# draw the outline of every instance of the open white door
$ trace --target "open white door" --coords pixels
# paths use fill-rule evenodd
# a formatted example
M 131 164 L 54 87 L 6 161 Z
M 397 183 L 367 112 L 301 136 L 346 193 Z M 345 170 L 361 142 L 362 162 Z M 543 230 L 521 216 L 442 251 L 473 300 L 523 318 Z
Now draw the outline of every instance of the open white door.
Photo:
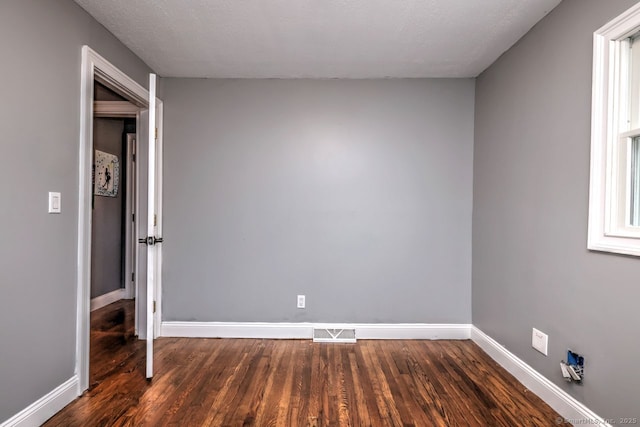
M 157 311 L 157 303 L 161 277 L 160 273 L 162 232 L 161 221 L 161 154 L 162 149 L 161 138 L 161 103 L 156 99 L 155 75 L 151 73 L 149 87 L 149 109 L 141 109 L 137 117 L 138 157 L 136 162 L 137 174 L 137 191 L 138 196 L 137 212 L 138 248 L 136 256 L 137 263 L 136 274 L 136 333 L 140 339 L 146 340 L 146 376 L 149 380 L 153 375 L 153 341 L 158 334 L 159 317 Z
M 149 86 L 148 145 L 148 155 L 147 186 L 148 191 L 147 202 L 147 226 L 146 249 L 147 253 L 146 296 L 146 377 L 149 379 L 153 377 L 153 345 L 155 334 L 156 292 L 159 281 L 160 249 L 159 245 L 162 241 L 162 237 L 158 234 L 160 218 L 157 214 L 160 189 L 158 177 L 158 163 L 159 153 L 157 122 L 158 109 L 156 103 L 156 74 L 150 74 Z

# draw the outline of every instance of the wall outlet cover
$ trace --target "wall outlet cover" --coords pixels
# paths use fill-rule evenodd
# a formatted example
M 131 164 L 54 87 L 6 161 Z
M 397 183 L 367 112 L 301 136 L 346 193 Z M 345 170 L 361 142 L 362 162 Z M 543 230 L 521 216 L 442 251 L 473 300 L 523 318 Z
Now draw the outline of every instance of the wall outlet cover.
M 297 308 L 301 309 L 305 308 L 306 304 L 306 300 L 305 295 L 298 295 L 297 298 Z
M 532 332 L 532 347 L 538 351 L 546 356 L 548 355 L 548 335 L 533 327 Z

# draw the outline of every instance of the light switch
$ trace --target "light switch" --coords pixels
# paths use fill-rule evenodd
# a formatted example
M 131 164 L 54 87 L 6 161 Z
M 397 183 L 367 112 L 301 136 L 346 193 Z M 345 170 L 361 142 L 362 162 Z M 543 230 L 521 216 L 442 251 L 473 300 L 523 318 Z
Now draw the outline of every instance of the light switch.
M 49 206 L 48 213 L 61 213 L 61 193 L 57 192 L 49 192 Z

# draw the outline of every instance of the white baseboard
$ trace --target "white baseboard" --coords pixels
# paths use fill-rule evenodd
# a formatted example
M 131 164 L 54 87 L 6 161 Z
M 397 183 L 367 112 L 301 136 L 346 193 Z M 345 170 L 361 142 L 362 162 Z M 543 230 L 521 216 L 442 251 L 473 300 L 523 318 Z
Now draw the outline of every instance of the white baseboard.
M 356 335 L 357 339 L 418 339 L 441 340 L 447 339 L 452 340 L 461 340 L 470 339 L 470 329 L 472 325 L 468 324 L 357 324 L 352 326 L 356 329 Z M 320 325 L 320 327 L 327 328 L 331 328 L 331 326 Z
M 39 426 L 71 402 L 78 397 L 78 388 L 79 384 L 78 377 L 74 375 L 73 377 L 30 405 L 26 408 L 1 424 L 0 427 L 34 427 Z
M 356 329 L 356 339 L 469 339 L 471 326 L 467 324 L 343 324 L 321 323 L 280 323 L 246 322 L 188 322 L 166 321 L 161 324 L 160 336 L 171 337 L 214 338 L 248 338 L 271 339 L 313 339 L 313 328 L 346 329 Z
M 311 337 L 312 327 L 310 324 L 298 323 L 272 323 L 250 322 L 186 322 L 174 321 L 168 322 L 166 321 L 161 323 L 161 328 L 160 335 L 166 337 L 209 338 L 254 338 L 277 339 L 303 339 Z
M 543 400 L 564 418 L 569 423 L 578 425 L 585 425 L 612 426 L 580 402 L 560 388 L 497 342 L 473 325 L 471 329 L 471 339 L 491 357 L 530 390 Z
M 127 294 L 126 289 L 122 288 L 91 299 L 90 304 L 90 311 L 96 310 L 106 306 L 112 303 L 126 298 Z

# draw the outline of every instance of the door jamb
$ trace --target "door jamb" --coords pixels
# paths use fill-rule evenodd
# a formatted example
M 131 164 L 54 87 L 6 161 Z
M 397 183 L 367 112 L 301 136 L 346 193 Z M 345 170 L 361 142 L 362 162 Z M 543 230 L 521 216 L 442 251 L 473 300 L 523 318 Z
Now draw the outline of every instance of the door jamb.
M 141 107 L 148 107 L 149 91 L 125 74 L 85 44 L 82 49 L 80 116 L 79 170 L 78 217 L 77 290 L 76 339 L 75 373 L 78 378 L 78 387 L 77 394 L 81 395 L 89 387 L 89 358 L 91 255 L 91 236 L 92 218 L 91 214 L 92 180 L 93 124 L 93 94 L 94 80 L 101 82 Z M 155 319 L 158 324 L 161 317 L 159 304 Z M 161 121 L 157 127 L 161 130 Z M 157 100 L 160 106 L 162 101 Z M 159 289 L 155 290 L 160 294 Z
M 125 239 L 124 244 L 125 248 L 124 252 L 125 260 L 125 276 L 124 274 L 126 296 L 127 300 L 136 298 L 136 277 L 135 273 L 137 260 L 137 246 L 138 230 L 137 223 L 134 219 L 137 212 L 136 202 L 137 198 L 137 183 L 138 179 L 136 169 L 135 153 L 137 152 L 137 142 L 138 138 L 137 133 L 127 133 L 125 137 L 126 141 L 126 175 L 127 179 L 126 186 L 126 192 L 125 213 L 124 217 L 125 225 Z

